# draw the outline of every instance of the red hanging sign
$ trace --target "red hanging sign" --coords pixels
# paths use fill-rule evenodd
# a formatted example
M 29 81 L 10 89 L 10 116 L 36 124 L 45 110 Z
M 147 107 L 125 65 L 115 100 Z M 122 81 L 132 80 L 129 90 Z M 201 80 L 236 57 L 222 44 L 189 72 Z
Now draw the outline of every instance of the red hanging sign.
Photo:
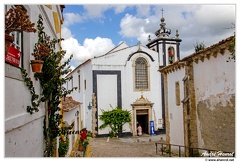
M 21 52 L 22 51 L 20 51 L 14 47 L 12 46 L 10 46 L 8 52 L 8 54 L 6 56 L 5 61 L 13 65 L 18 67 L 20 62 Z

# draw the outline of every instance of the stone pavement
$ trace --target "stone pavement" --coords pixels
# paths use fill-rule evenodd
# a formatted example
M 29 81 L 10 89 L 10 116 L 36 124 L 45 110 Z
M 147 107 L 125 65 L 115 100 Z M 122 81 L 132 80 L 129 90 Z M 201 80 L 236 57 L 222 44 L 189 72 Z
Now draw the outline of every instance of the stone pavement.
M 132 137 L 112 138 L 103 137 L 101 138 L 91 138 L 90 141 L 90 149 L 91 149 L 90 153 L 90 157 L 161 157 L 161 155 L 156 153 L 156 149 L 155 142 L 164 142 L 165 140 L 165 135 L 155 135 L 153 136 L 145 134 L 141 136 Z
M 119 137 L 120 141 L 125 142 L 156 142 L 165 141 L 166 137 L 166 135 L 165 134 L 157 135 L 152 135 L 144 134 L 141 136 L 132 137 L 126 138 L 120 138 Z

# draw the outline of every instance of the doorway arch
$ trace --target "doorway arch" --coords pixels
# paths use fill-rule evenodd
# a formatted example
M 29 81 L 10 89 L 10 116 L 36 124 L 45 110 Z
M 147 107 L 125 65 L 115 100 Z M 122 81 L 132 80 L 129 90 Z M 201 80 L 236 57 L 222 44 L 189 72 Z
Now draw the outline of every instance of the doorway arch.
M 143 95 L 141 95 L 141 97 L 138 99 L 132 104 L 131 103 L 132 109 L 132 132 L 133 136 L 136 136 L 137 134 L 137 125 L 138 123 L 141 124 L 143 133 L 150 134 L 150 121 L 152 118 L 152 109 L 153 103 L 152 103 L 147 99 L 143 97 Z

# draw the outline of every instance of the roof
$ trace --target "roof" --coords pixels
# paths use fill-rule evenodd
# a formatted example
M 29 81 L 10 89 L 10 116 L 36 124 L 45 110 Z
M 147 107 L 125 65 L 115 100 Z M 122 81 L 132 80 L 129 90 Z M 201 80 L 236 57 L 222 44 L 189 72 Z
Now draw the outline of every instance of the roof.
M 67 112 L 73 109 L 78 108 L 76 107 L 81 105 L 81 103 L 76 101 L 72 99 L 72 96 L 68 96 L 68 97 L 63 98 L 62 103 L 63 107 L 63 111 L 66 112 Z
M 200 60 L 203 62 L 205 58 L 209 59 L 212 55 L 215 59 L 219 53 L 223 55 L 225 50 L 227 49 L 228 51 L 230 48 L 230 43 L 234 36 L 232 36 L 227 38 L 223 40 L 222 40 L 215 44 L 197 52 L 185 57 L 184 58 L 173 63 L 160 69 L 159 71 L 162 73 L 166 73 L 174 71 L 178 69 L 180 69 L 188 62 L 194 62 L 198 63 L 199 59 Z
M 84 62 L 79 65 L 73 70 L 65 76 L 65 78 L 69 77 L 74 71 L 78 70 L 79 67 L 83 66 L 88 63 L 92 61 L 94 59 L 103 57 L 107 55 L 109 55 L 122 50 L 136 46 L 138 45 L 130 46 L 128 45 L 124 42 L 121 43 L 104 54 L 99 56 L 96 56 L 92 58 L 88 59 Z M 141 47 L 145 47 L 143 46 L 141 45 Z
M 68 78 L 70 76 L 72 76 L 70 75 L 80 67 L 86 64 L 92 60 L 92 58 L 91 58 L 89 59 L 88 59 L 79 65 L 65 76 L 65 78 Z

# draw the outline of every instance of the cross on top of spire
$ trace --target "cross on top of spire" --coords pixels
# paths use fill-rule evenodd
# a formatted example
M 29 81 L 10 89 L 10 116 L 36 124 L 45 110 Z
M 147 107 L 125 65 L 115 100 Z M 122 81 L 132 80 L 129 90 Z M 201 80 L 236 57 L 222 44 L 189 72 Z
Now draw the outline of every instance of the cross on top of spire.
M 162 18 L 163 16 L 163 10 L 164 12 L 163 8 L 161 9 L 162 13 Z
M 155 35 L 158 37 L 169 37 L 170 33 L 171 35 L 171 30 L 166 28 L 165 25 L 167 24 L 164 22 L 165 20 L 163 16 L 163 10 L 164 12 L 163 8 L 161 9 L 162 13 L 162 18 L 159 20 L 161 21 L 160 25 L 160 29 L 155 32 Z

